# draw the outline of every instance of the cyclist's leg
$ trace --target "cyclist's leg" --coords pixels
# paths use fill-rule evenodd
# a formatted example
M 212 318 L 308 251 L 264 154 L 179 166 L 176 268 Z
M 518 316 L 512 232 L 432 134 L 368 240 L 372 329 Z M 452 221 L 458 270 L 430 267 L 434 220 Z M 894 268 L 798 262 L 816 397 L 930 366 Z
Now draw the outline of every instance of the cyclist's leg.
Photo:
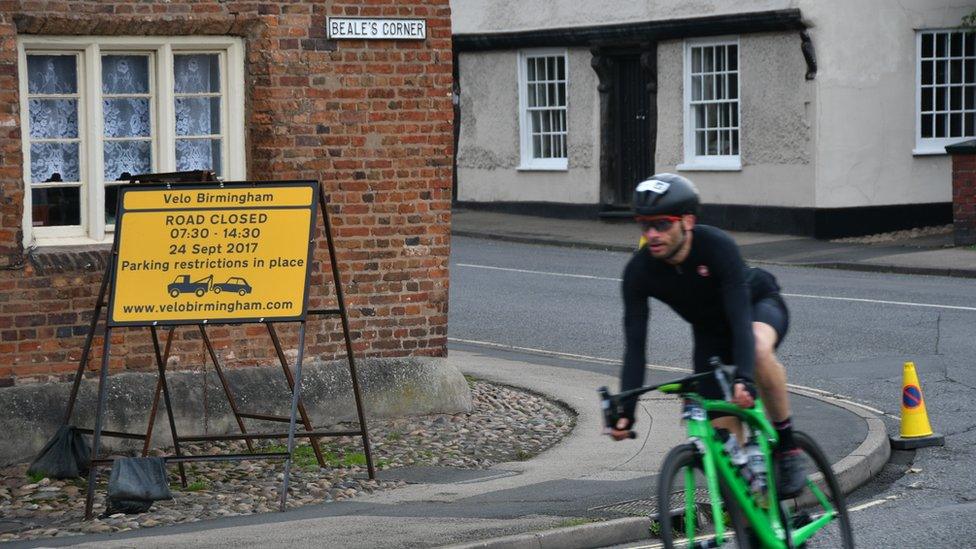
M 790 407 L 788 393 L 786 387 L 786 373 L 784 367 L 777 357 L 775 352 L 788 331 L 789 315 L 784 302 L 777 293 L 759 300 L 753 304 L 753 328 L 755 343 L 756 367 L 755 372 L 756 382 L 770 417 L 775 422 L 780 422 L 790 418 Z
M 785 368 L 775 355 L 775 344 L 778 339 L 778 334 L 772 326 L 763 322 L 754 321 L 753 325 L 756 347 L 756 366 L 755 371 L 756 383 L 770 418 L 777 422 L 782 421 L 790 417 L 790 407 L 788 394 L 786 386 L 787 382 Z
M 792 432 L 792 422 L 787 390 L 785 369 L 776 357 L 775 349 L 780 344 L 788 329 L 789 320 L 788 311 L 781 297 L 777 294 L 772 294 L 753 304 L 753 325 L 756 344 L 756 379 L 767 410 L 781 440 L 776 450 L 777 482 L 781 496 L 792 494 L 803 488 L 804 474 L 800 452 L 796 447 Z

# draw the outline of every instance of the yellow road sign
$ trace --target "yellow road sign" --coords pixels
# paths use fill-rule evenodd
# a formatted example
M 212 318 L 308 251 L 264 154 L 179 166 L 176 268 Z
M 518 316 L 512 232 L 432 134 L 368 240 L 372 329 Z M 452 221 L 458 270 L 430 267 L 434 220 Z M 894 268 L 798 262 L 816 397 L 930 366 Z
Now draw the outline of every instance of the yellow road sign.
M 315 182 L 232 184 L 226 186 L 122 187 L 117 228 L 117 248 L 108 318 L 111 325 L 178 324 L 212 322 L 248 322 L 303 319 L 305 314 L 318 190 Z

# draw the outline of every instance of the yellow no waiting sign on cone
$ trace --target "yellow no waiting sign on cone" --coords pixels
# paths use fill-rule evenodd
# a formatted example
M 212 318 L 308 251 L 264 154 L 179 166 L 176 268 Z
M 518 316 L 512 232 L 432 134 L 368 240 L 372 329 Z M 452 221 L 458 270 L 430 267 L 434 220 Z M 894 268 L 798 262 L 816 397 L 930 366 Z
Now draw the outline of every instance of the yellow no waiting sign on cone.
M 930 446 L 944 446 L 944 437 L 933 432 L 928 418 L 923 395 L 915 367 L 914 362 L 905 362 L 903 369 L 903 379 L 901 397 L 901 421 L 900 436 L 891 438 L 891 448 L 902 450 L 912 449 Z

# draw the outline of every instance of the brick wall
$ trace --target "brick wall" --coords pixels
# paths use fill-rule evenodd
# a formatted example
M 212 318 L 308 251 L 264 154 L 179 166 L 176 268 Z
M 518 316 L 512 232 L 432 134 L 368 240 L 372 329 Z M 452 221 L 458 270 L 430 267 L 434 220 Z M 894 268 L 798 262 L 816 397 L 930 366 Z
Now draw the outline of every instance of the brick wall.
M 252 179 L 318 179 L 330 197 L 337 251 L 357 356 L 442 356 L 446 352 L 452 135 L 450 11 L 447 0 L 395 0 L 258 2 L 130 1 L 0 0 L 0 386 L 67 377 L 76 369 L 107 257 L 105 248 L 22 249 L 23 176 L 16 35 L 231 35 L 245 38 L 247 178 Z M 424 18 L 429 28 L 425 41 L 331 41 L 326 38 L 326 17 L 330 15 Z M 229 365 L 267 364 L 275 357 L 264 326 L 210 327 L 209 332 L 222 360 Z M 113 330 L 112 370 L 154 368 L 148 329 Z M 307 357 L 342 358 L 345 349 L 338 321 L 314 319 L 309 322 Z M 310 307 L 328 307 L 334 304 L 326 243 L 319 233 Z M 204 357 L 199 333 L 194 328 L 177 328 L 173 348 L 175 366 L 199 367 Z M 294 357 L 297 329 L 279 329 L 285 346 Z M 100 337 L 96 337 L 90 373 L 99 366 Z
M 976 140 L 947 147 L 952 156 L 952 183 L 953 205 L 954 241 L 957 246 L 976 244 Z

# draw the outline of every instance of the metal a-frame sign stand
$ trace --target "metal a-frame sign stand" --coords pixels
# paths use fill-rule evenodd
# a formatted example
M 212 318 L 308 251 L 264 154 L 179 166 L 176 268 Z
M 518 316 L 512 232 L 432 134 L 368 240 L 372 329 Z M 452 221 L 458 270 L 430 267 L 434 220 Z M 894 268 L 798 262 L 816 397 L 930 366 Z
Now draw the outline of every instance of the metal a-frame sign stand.
M 93 435 L 92 450 L 84 517 L 91 520 L 98 466 L 109 464 L 114 460 L 98 458 L 102 436 L 143 440 L 142 456 L 148 455 L 160 394 L 164 399 L 175 454 L 162 457 L 166 462 L 178 464 L 182 486 L 187 487 L 184 463 L 203 461 L 234 461 L 254 459 L 285 459 L 285 464 L 279 504 L 280 511 L 285 509 L 296 435 L 309 438 L 320 467 L 326 467 L 318 442 L 319 437 L 361 436 L 369 478 L 375 480 L 375 468 L 373 463 L 341 282 L 325 195 L 319 184 L 315 182 L 318 208 L 322 214 L 337 302 L 337 308 L 306 310 L 309 316 L 338 316 L 341 321 L 359 422 L 359 430 L 335 431 L 314 431 L 301 397 L 302 376 L 306 323 L 304 316 L 299 320 L 298 351 L 294 375 L 290 369 L 275 328 L 276 321 L 250 320 L 265 323 L 292 395 L 290 415 L 286 416 L 241 412 L 237 407 L 236 398 L 206 331 L 206 326 L 212 324 L 240 324 L 234 321 L 169 324 L 165 351 L 161 354 L 156 322 L 123 325 L 127 327 L 149 327 L 158 371 L 156 389 L 145 434 L 103 430 L 112 329 L 116 328 L 106 311 L 105 328 L 94 429 L 79 429 Z M 241 434 L 180 436 L 177 432 L 169 387 L 166 378 L 166 367 L 175 327 L 197 325 Z M 105 299 L 113 294 L 113 267 L 119 258 L 119 233 L 117 229 L 111 253 L 100 288 L 64 418 L 65 426 L 70 422 L 102 310 L 110 305 Z M 164 184 L 166 188 L 181 188 L 188 184 L 222 188 L 224 184 L 216 182 L 211 172 L 196 171 L 134 176 L 131 183 Z M 245 440 L 248 453 L 190 456 L 184 455 L 180 447 L 181 442 Z M 288 423 L 288 432 L 248 433 L 243 418 Z M 253 439 L 287 438 L 287 452 L 254 452 Z M 296 434 L 296 419 L 300 415 L 305 430 Z

